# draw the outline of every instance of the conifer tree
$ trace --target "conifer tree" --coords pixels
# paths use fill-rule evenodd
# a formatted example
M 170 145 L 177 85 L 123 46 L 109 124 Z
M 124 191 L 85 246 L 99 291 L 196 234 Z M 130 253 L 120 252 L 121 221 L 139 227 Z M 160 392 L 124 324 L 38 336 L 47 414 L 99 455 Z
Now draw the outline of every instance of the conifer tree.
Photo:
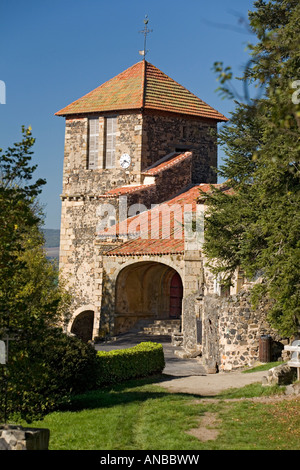
M 226 158 L 219 171 L 220 175 L 232 189 L 231 194 L 225 194 L 214 188 L 211 195 L 204 195 L 208 209 L 205 219 L 205 239 L 204 250 L 208 257 L 211 269 L 228 284 L 237 268 L 242 269 L 249 280 L 259 275 L 263 280 L 252 289 L 253 303 L 264 297 L 270 300 L 272 307 L 269 313 L 270 323 L 284 335 L 289 336 L 299 333 L 300 321 L 300 180 L 299 164 L 300 153 L 300 5 L 298 0 L 259 0 L 254 3 L 255 10 L 249 13 L 250 26 L 257 39 L 256 44 L 250 47 L 250 61 L 242 78 L 245 84 L 259 85 L 263 90 L 261 97 L 244 102 L 236 101 L 236 107 L 229 122 L 219 132 L 219 142 L 224 146 Z M 231 69 L 215 63 L 222 85 L 221 90 L 231 96 L 228 81 L 232 76 Z

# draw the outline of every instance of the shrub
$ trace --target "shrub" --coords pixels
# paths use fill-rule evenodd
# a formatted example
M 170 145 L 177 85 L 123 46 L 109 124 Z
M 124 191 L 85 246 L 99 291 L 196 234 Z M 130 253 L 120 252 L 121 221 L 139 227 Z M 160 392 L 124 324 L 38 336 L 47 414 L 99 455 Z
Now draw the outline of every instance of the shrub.
M 157 373 L 161 373 L 165 366 L 165 362 L 162 344 L 150 342 L 145 342 L 131 348 L 109 351 L 110 352 L 100 351 L 97 352 L 98 366 L 98 378 L 97 382 L 98 386 L 106 384 L 115 383 L 135 378 L 144 377 Z
M 162 345 L 150 342 L 140 344 L 131 348 L 107 352 L 97 351 L 92 346 L 83 342 L 78 338 L 66 335 L 60 329 L 55 328 L 44 331 L 40 338 L 34 339 L 28 344 L 15 343 L 13 358 L 7 367 L 8 379 L 7 412 L 10 416 L 16 414 L 16 419 L 19 415 L 28 422 L 34 419 L 41 418 L 46 414 L 57 409 L 69 402 L 71 395 L 78 394 L 101 387 L 106 384 L 111 384 L 134 378 L 143 377 L 162 372 L 165 365 Z M 5 370 L 3 366 L 0 370 L 0 422 L 3 418 L 5 399 L 4 395 L 5 383 Z
M 84 343 L 78 338 L 66 335 L 59 329 L 50 329 L 42 334 L 38 340 L 34 340 L 28 345 L 19 345 L 19 349 L 15 351 L 14 359 L 8 365 L 8 414 L 16 413 L 29 422 L 32 419 L 38 418 L 57 408 L 69 398 L 71 394 L 84 392 L 96 387 L 97 356 L 95 349 L 91 346 Z M 4 386 L 5 377 L 0 373 L 0 388 Z M 0 409 L 0 420 L 5 401 L 0 399 L 1 404 Z

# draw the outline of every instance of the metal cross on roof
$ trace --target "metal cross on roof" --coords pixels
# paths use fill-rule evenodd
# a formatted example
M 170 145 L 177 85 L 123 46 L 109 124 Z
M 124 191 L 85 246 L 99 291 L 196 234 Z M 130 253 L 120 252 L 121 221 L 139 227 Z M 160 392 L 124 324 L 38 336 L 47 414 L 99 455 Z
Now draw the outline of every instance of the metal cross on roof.
M 144 23 L 145 25 L 143 30 L 139 31 L 140 33 L 144 34 L 144 50 L 140 51 L 139 52 L 140 55 L 142 55 L 144 60 L 145 60 L 145 57 L 148 51 L 147 49 L 146 51 L 146 47 L 147 35 L 152 32 L 154 31 L 146 26 L 148 25 L 148 15 L 145 15 Z

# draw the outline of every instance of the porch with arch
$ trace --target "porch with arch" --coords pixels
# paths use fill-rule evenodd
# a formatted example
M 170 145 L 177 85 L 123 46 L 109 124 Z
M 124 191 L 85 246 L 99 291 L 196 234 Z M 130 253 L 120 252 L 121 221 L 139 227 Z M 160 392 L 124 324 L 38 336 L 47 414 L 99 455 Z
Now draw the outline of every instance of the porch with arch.
M 129 331 L 138 326 L 142 321 L 166 320 L 179 326 L 176 329 L 180 329 L 181 321 L 183 290 L 182 269 L 172 266 L 169 259 L 165 261 L 159 257 L 158 260 L 148 259 L 132 259 L 131 262 L 120 263 L 118 270 L 111 270 L 107 267 L 102 296 L 101 326 L 112 331 L 116 335 Z

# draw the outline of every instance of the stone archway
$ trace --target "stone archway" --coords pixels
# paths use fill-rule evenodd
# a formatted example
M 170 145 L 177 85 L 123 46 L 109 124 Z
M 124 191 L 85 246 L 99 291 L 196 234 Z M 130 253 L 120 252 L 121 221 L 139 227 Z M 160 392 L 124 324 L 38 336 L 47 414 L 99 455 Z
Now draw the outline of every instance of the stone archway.
M 71 333 L 75 334 L 78 337 L 83 341 L 87 343 L 88 341 L 92 340 L 93 333 L 94 319 L 94 311 L 90 310 L 85 310 L 78 314 L 74 319 L 71 328 Z
M 114 317 L 115 335 L 129 330 L 142 320 L 168 320 L 173 318 L 180 319 L 183 290 L 181 278 L 177 271 L 168 265 L 162 263 L 151 261 L 141 261 L 127 266 L 120 271 L 116 280 L 115 303 L 115 319 Z M 176 312 L 176 316 L 171 315 L 173 303 L 171 293 L 175 278 L 180 288 L 180 295 L 176 297 L 178 307 Z M 173 286 L 173 295 L 174 293 L 174 284 Z

